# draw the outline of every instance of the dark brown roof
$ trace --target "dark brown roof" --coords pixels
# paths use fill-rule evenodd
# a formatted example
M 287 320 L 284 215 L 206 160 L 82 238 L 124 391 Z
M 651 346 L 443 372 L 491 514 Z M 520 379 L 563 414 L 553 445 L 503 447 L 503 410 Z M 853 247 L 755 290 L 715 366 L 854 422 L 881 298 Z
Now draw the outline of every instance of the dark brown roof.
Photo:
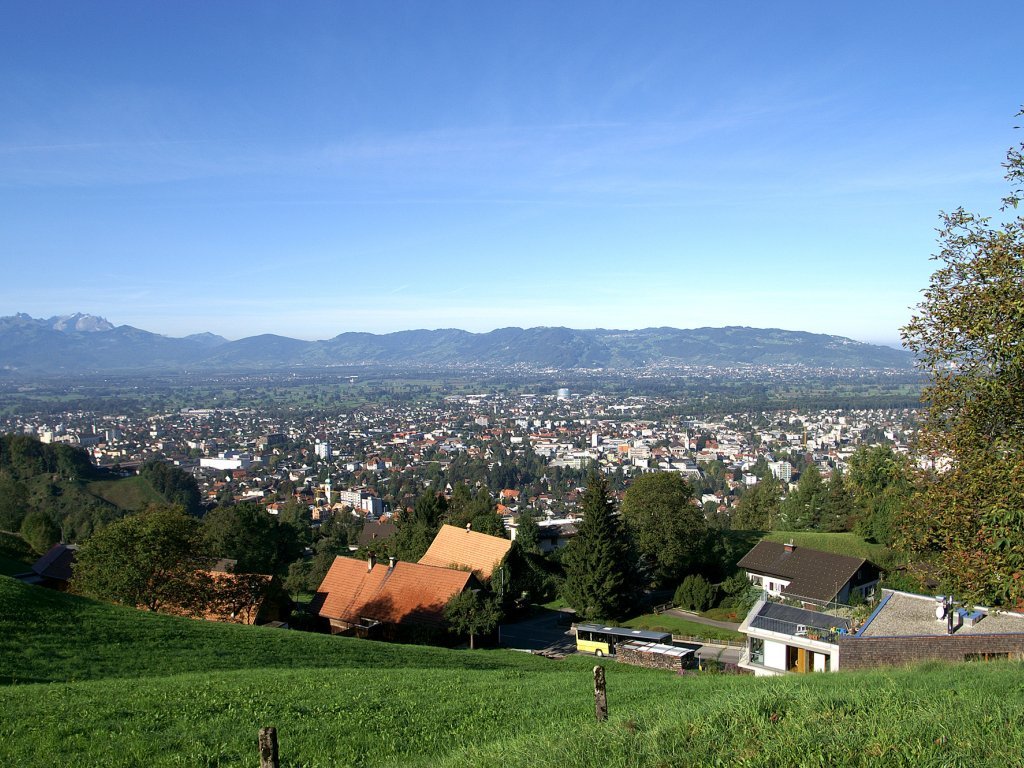
M 59 581 L 69 581 L 72 575 L 71 567 L 74 561 L 77 545 L 56 544 L 32 565 L 32 572 L 45 579 L 51 579 Z
M 787 553 L 785 544 L 769 541 L 760 541 L 738 563 L 738 567 L 750 572 L 776 577 L 790 582 L 783 592 L 789 596 L 809 598 L 816 600 L 829 601 L 836 597 L 846 583 L 855 578 L 858 572 L 868 561 L 862 558 L 847 556 L 801 547 L 794 547 Z
M 378 521 L 369 521 L 364 524 L 358 536 L 357 543 L 360 548 L 368 545 L 375 540 L 383 540 L 391 537 L 397 532 L 397 528 L 395 524 L 389 520 L 382 520 Z

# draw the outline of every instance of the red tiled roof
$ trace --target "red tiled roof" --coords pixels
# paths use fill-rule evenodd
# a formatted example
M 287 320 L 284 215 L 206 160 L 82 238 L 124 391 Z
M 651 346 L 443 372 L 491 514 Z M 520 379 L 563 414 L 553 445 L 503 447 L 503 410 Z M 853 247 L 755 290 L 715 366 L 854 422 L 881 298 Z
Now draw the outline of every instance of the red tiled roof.
M 449 525 L 443 525 L 419 563 L 446 568 L 467 568 L 473 571 L 479 578 L 488 579 L 513 546 L 511 540 L 468 530 Z
M 415 563 L 397 562 L 393 569 L 379 562 L 369 571 L 367 561 L 337 556 L 311 603 L 311 608 L 322 617 L 356 623 L 365 618 L 391 624 L 414 623 L 440 624 L 443 620 L 443 609 L 450 598 L 466 589 L 472 577 L 471 573 Z

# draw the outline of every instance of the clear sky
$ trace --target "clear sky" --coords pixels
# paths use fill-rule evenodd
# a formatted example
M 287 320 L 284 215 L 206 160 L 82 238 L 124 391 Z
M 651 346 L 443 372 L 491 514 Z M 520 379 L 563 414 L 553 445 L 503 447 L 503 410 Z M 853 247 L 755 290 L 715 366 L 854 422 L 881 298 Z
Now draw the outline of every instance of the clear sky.
M 480 332 L 511 325 L 625 328 L 743 325 L 813 331 L 894 345 L 932 271 L 938 211 L 959 206 L 994 214 L 1006 187 L 1000 166 L 1007 148 L 1022 139 L 1014 116 L 1024 101 L 1023 2 L 620 2 L 258 2 L 47 1 L 6 3 L 0 43 L 0 316 L 23 312 L 39 317 L 83 311 L 173 337 L 207 330 L 233 339 L 269 332 L 311 340 L 344 332 L 453 327 Z

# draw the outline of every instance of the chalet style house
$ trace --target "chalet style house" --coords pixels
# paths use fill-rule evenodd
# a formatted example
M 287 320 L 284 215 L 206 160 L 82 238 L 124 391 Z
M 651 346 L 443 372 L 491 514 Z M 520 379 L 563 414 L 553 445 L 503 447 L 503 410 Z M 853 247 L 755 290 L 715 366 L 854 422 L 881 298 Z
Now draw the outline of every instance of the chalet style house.
M 41 586 L 62 591 L 66 591 L 72 575 L 72 567 L 78 547 L 74 545 L 59 543 L 54 545 L 32 565 L 30 571 L 14 575 L 15 578 L 27 584 Z
M 749 580 L 771 596 L 783 596 L 798 600 L 805 598 L 814 601 L 848 603 L 853 595 L 867 597 L 878 584 L 880 573 L 878 567 L 863 558 L 854 557 L 769 541 L 760 541 L 738 562 L 738 566 L 746 571 Z

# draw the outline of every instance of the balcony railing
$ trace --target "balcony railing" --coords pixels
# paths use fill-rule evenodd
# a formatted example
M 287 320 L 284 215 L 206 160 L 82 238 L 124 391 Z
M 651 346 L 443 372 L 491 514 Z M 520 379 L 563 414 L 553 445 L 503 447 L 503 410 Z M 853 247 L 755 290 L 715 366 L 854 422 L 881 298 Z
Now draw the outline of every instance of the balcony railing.
M 761 616 L 756 616 L 750 623 L 750 628 L 783 634 L 794 637 L 834 644 L 838 644 L 838 638 L 841 633 L 838 627 L 825 629 L 773 618 Z

